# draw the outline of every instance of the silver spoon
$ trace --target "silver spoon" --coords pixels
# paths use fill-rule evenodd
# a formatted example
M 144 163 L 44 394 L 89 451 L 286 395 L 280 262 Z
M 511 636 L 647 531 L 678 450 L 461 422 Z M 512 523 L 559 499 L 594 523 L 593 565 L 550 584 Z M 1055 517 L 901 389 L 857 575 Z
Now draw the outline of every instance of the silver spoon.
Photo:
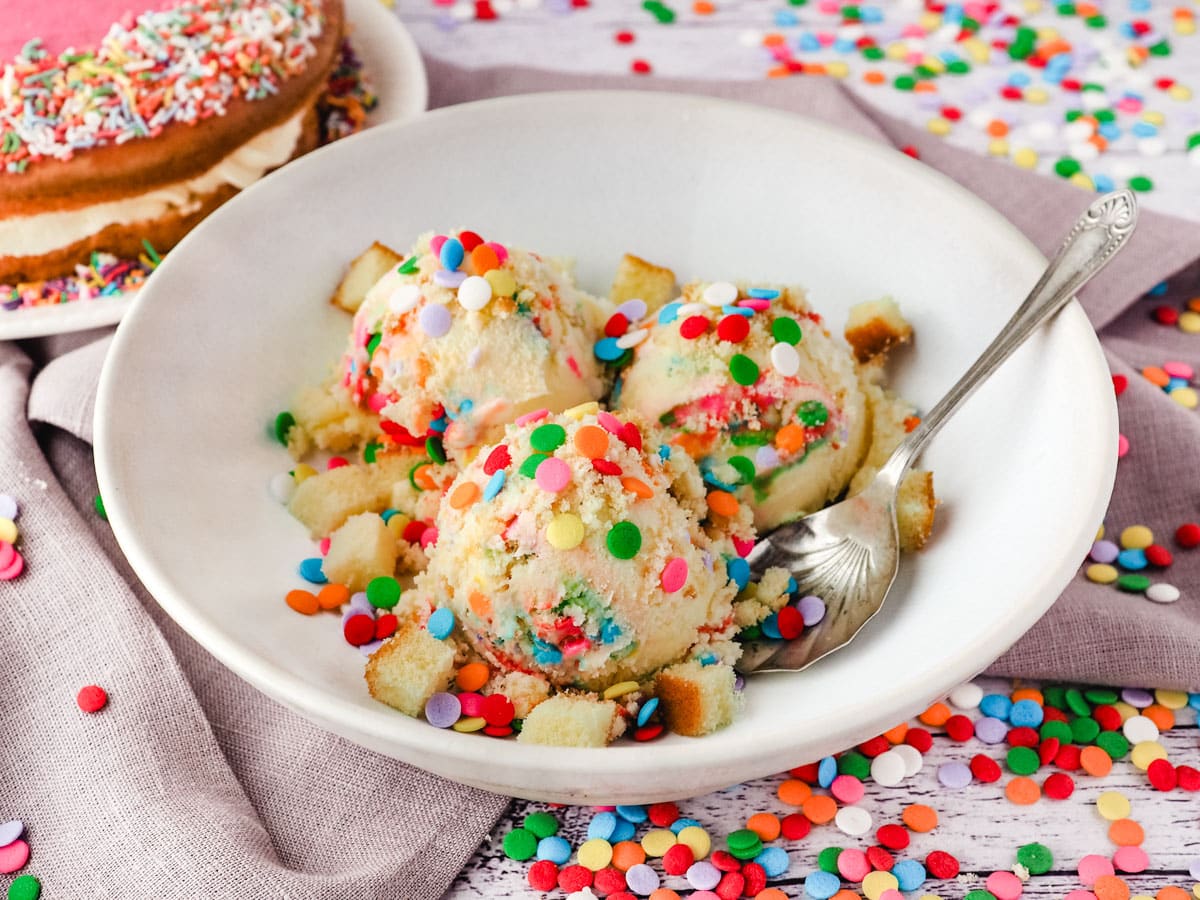
M 748 556 L 752 571 L 759 575 L 769 567 L 780 566 L 792 573 L 802 594 L 817 595 L 827 604 L 823 620 L 793 641 L 747 641 L 737 667 L 740 672 L 800 670 L 846 645 L 881 608 L 895 578 L 899 562 L 896 497 L 901 480 L 920 451 L 983 381 L 1056 312 L 1125 245 L 1137 221 L 1137 207 L 1133 192 L 1122 190 L 1096 199 L 1076 223 L 1035 287 L 987 349 L 893 452 L 863 492 L 776 529 L 761 539 Z

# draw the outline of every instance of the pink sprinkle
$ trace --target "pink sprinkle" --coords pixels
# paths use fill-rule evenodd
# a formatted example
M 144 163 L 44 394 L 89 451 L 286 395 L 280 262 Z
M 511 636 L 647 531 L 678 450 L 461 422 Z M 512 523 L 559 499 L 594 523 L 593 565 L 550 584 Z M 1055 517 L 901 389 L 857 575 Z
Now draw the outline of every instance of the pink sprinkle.
M 329 459 L 327 463 L 327 470 L 332 470 L 346 466 L 348 462 L 344 457 L 334 456 Z
M 567 361 L 568 366 L 576 377 L 583 378 L 583 375 L 577 361 L 574 357 L 569 355 Z
M 444 244 L 448 238 L 444 235 L 439 234 L 431 238 L 430 243 L 431 252 L 436 256 L 440 256 L 440 252 Z
M 0 571 L 0 581 L 9 581 L 13 580 L 23 573 L 25 562 L 23 556 L 18 552 L 14 551 L 11 561 L 7 567 Z
M 829 32 L 819 32 L 815 35 L 822 47 L 828 47 L 833 45 L 836 40 L 836 34 Z
M 905 26 L 901 33 L 901 37 L 915 38 L 924 37 L 926 34 L 926 30 L 916 23 L 912 23 Z
M 733 537 L 732 542 L 739 557 L 746 558 L 756 544 L 753 540 L 746 540 Z
M 986 880 L 986 889 L 999 900 L 1017 900 L 1023 892 L 1023 885 L 1020 879 L 1011 871 L 997 871 L 990 874 Z
M 544 408 L 527 413 L 516 418 L 515 425 L 519 426 L 538 421 L 545 418 L 549 415 L 549 410 Z
M 321 539 L 318 545 L 319 552 L 322 556 L 326 556 L 328 554 L 331 543 L 331 538 L 327 536 Z
M 688 563 L 681 557 L 675 557 L 668 561 L 661 574 L 661 584 L 664 591 L 669 594 L 677 592 L 685 585 L 688 577 Z
M 562 652 L 564 656 L 572 656 L 581 654 L 587 651 L 591 646 L 590 640 L 585 637 L 578 638 L 566 641 L 562 646 Z
M 30 851 L 28 843 L 22 839 L 18 839 L 0 849 L 0 874 L 10 874 L 19 870 L 28 862 Z
M 1123 458 L 1129 451 L 1130 447 L 1130 443 L 1127 437 L 1123 434 L 1118 434 L 1118 445 L 1117 452 L 1118 458 Z
M 1145 871 L 1149 865 L 1149 859 L 1146 853 L 1138 846 L 1122 846 L 1114 853 L 1113 860 L 1115 868 L 1123 873 L 1136 874 Z
M 1117 108 L 1125 112 L 1134 113 L 1141 111 L 1144 103 L 1136 98 L 1127 96 L 1118 101 L 1115 105 Z
M 740 307 L 749 308 L 758 311 L 763 311 L 769 309 L 770 305 L 770 301 L 762 298 L 748 298 L 737 301 L 736 305 Z
M 905 59 L 907 63 L 914 66 L 919 65 L 923 62 L 924 58 L 923 54 L 919 52 L 915 52 L 907 55 Z
M 563 460 L 556 457 L 550 457 L 539 464 L 535 473 L 535 480 L 539 487 L 548 492 L 559 493 L 570 484 L 572 475 L 569 465 Z
M 830 793 L 843 804 L 853 804 L 858 802 L 863 798 L 865 791 L 863 782 L 855 776 L 842 774 L 837 776 L 830 785 Z
M 502 265 L 507 261 L 509 254 L 505 246 L 496 242 L 489 241 L 484 243 L 496 253 L 499 264 Z
M 1093 886 L 1099 877 L 1115 875 L 1113 863 L 1108 858 L 1095 854 L 1091 854 L 1083 857 L 1078 864 L 1078 872 L 1080 880 L 1085 886 Z
M 821 0 L 818 4 L 818 10 L 823 13 L 832 14 L 839 12 L 841 5 L 837 0 Z
M 1184 362 L 1178 361 L 1170 361 L 1162 364 L 1162 370 L 1172 377 L 1182 378 L 1190 380 L 1194 374 L 1193 367 Z
M 458 698 L 460 702 L 463 715 L 470 717 L 480 716 L 482 710 L 484 697 L 476 692 L 463 692 L 458 694 Z
M 12 562 L 16 555 L 15 548 L 9 543 L 5 541 L 0 541 L 0 572 L 12 564 Z
M 904 896 L 898 889 L 890 888 L 881 893 L 878 900 L 905 900 Z
M 388 403 L 388 398 L 381 393 L 377 392 L 371 395 L 368 399 L 368 407 L 374 412 L 379 413 Z
M 596 806 L 592 808 L 598 812 L 616 812 L 616 806 Z
M 605 430 L 615 435 L 618 434 L 623 426 L 620 420 L 611 413 L 604 411 L 597 412 L 597 421 Z
M 1097 896 L 1092 891 L 1078 890 L 1078 889 L 1069 892 L 1065 897 L 1064 900 L 1098 900 Z
M 438 529 L 434 526 L 430 526 L 422 532 L 419 542 L 423 550 L 427 550 L 430 547 L 436 544 L 438 537 Z

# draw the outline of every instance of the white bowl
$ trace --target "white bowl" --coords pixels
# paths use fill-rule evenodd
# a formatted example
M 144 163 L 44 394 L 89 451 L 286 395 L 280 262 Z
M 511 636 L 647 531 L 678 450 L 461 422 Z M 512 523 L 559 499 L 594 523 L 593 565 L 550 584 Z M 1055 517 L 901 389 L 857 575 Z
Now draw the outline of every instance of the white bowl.
M 979 390 L 924 454 L 942 501 L 934 538 L 926 550 L 906 559 L 890 601 L 852 645 L 805 672 L 752 677 L 745 709 L 732 727 L 698 740 L 679 737 L 586 750 L 537 747 L 433 728 L 370 699 L 362 677 L 363 658 L 341 640 L 338 616 L 300 617 L 283 604 L 300 559 L 313 553 L 305 532 L 266 492 L 269 478 L 290 465 L 266 426 L 299 386 L 323 378 L 343 342 L 350 320 L 326 302 L 347 262 L 375 238 L 403 248 L 422 230 L 471 227 L 487 237 L 577 259 L 581 284 L 603 293 L 623 252 L 633 251 L 691 278 L 791 281 L 806 285 L 816 307 L 839 329 L 851 304 L 890 292 L 915 324 L 916 345 L 897 359 L 892 384 L 927 409 L 996 333 L 1040 273 L 1044 258 L 996 212 L 931 169 L 895 151 L 799 117 L 711 99 L 644 93 L 571 93 L 510 98 L 440 110 L 412 122 L 377 128 L 305 157 L 246 191 L 207 220 L 171 254 L 122 323 L 102 377 L 96 414 L 96 462 L 111 524 L 132 565 L 159 603 L 210 652 L 265 693 L 350 740 L 461 782 L 506 794 L 572 803 L 653 801 L 695 795 L 815 759 L 882 732 L 986 667 L 1042 615 L 1073 574 L 1101 521 L 1115 473 L 1116 417 L 1111 382 L 1096 339 L 1082 311 L 1073 303 Z

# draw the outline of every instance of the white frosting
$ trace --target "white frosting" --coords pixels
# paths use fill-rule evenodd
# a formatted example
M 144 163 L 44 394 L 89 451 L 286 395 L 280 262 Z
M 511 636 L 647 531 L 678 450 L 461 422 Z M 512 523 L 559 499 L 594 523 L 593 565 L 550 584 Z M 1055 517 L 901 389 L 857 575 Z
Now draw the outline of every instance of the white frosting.
M 240 190 L 262 177 L 268 170 L 283 165 L 293 154 L 302 133 L 304 113 L 303 109 L 280 125 L 260 133 L 199 176 L 134 196 L 70 210 L 0 219 L 0 256 L 32 256 L 45 254 L 87 238 L 110 225 L 125 225 L 154 220 L 172 213 L 187 215 L 199 209 L 207 197 L 224 185 L 231 185 Z

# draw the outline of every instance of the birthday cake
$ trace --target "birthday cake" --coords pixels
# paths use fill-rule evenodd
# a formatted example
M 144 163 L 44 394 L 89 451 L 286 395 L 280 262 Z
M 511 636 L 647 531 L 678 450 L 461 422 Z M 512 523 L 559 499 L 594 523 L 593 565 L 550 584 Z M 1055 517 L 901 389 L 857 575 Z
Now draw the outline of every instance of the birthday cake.
M 219 205 L 262 175 L 316 146 L 319 136 L 316 106 L 341 48 L 343 24 L 342 0 L 193 0 L 164 4 L 146 12 L 143 0 L 90 0 L 65 15 L 59 5 L 19 0 L 6 12 L 0 52 L 0 283 L 45 279 L 67 273 L 96 251 L 137 258 L 146 243 L 162 252 Z

